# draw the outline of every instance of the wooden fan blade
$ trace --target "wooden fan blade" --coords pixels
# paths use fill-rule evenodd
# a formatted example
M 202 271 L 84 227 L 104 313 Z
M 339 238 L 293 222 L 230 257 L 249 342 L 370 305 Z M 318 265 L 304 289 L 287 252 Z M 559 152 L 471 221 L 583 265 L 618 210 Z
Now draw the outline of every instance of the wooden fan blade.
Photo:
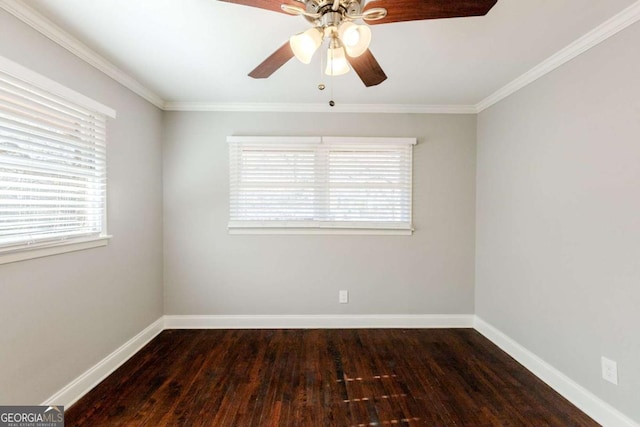
M 370 50 L 367 49 L 367 51 L 358 57 L 351 57 L 347 56 L 348 61 L 365 85 L 367 87 L 378 85 L 388 78 L 373 55 Z
M 290 46 L 288 41 L 266 59 L 252 71 L 248 75 L 253 78 L 260 79 L 269 77 L 284 64 L 294 57 L 294 54 Z
M 277 12 L 286 13 L 281 9 L 281 5 L 284 4 L 300 7 L 305 9 L 305 5 L 299 1 L 293 0 L 218 0 L 225 2 L 232 3 L 254 7 L 273 11 Z
M 365 12 L 370 9 L 375 8 L 383 8 L 387 9 L 387 15 L 384 19 L 365 21 L 369 24 L 372 25 L 396 22 L 460 17 L 477 16 L 481 16 L 486 15 L 489 11 L 497 2 L 497 0 L 374 0 L 367 3 L 364 9 Z

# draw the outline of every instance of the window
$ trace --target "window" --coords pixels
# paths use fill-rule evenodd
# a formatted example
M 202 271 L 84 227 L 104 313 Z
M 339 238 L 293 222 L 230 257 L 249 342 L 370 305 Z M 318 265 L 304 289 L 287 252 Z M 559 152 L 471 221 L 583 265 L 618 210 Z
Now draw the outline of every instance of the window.
M 328 231 L 411 234 L 412 180 L 412 147 L 416 142 L 415 138 L 268 137 L 228 137 L 230 148 L 230 218 L 229 227 L 232 232 L 250 232 L 270 230 L 308 233 Z
M 0 254 L 95 239 L 106 235 L 106 127 L 107 115 L 116 116 L 113 111 L 49 80 L 0 57 Z

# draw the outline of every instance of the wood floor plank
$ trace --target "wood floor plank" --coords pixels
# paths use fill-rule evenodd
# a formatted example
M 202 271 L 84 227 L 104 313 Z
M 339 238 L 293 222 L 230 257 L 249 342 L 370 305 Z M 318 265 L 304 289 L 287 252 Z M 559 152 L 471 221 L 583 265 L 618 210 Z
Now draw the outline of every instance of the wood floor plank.
M 355 330 L 168 330 L 163 332 L 126 363 L 65 412 L 65 423 L 69 426 L 178 426 L 262 427 L 371 426 L 597 426 L 597 424 L 473 329 L 406 330 L 402 329 Z

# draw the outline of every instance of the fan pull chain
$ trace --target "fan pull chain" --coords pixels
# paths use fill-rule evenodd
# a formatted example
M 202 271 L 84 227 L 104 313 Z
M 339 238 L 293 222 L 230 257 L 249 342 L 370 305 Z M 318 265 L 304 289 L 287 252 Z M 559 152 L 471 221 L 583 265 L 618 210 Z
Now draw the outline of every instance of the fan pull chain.
M 324 56 L 320 54 L 320 77 L 318 87 L 319 90 L 322 91 L 326 89 L 326 84 L 322 83 L 323 77 L 323 73 L 325 66 L 324 60 Z M 329 107 L 335 107 L 335 102 L 333 99 L 333 87 L 334 81 L 333 70 L 331 70 L 331 74 L 329 76 L 330 96 Z M 333 65 L 333 58 L 332 56 L 331 61 Z M 329 52 L 333 53 L 330 49 Z M 329 43 L 330 46 L 330 40 Z
M 320 83 L 318 85 L 318 89 L 321 91 L 325 90 L 326 86 L 322 81 L 323 79 L 324 59 L 324 57 L 321 53 L 319 56 L 320 57 L 319 61 L 320 65 L 320 75 L 319 79 Z
M 334 80 L 335 76 L 331 75 L 330 78 L 330 98 L 329 105 L 330 107 L 334 107 L 335 105 L 333 98 Z
M 329 53 L 330 51 L 332 56 L 331 59 L 331 64 L 332 66 L 331 73 L 329 77 L 330 81 L 330 97 L 329 106 L 334 108 L 335 104 L 335 103 L 333 99 L 333 93 L 335 78 L 333 70 L 334 63 L 333 50 L 329 49 Z M 329 47 L 331 47 L 331 42 L 329 42 Z

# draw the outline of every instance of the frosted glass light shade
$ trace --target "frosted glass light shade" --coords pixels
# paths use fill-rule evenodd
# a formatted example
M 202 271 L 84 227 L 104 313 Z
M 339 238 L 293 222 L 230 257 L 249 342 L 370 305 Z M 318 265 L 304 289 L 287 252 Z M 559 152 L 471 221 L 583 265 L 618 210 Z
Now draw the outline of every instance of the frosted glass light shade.
M 327 66 L 325 72 L 326 75 L 335 76 L 345 74 L 349 72 L 350 68 L 347 61 L 344 48 L 340 46 L 341 47 L 329 47 L 327 54 Z
M 317 28 L 310 28 L 310 29 L 302 33 L 295 35 L 290 38 L 290 46 L 296 58 L 305 64 L 309 64 L 315 52 L 322 43 L 323 35 L 322 31 Z
M 371 31 L 369 27 L 365 25 L 357 25 L 352 22 L 345 22 L 340 25 L 338 32 L 338 35 L 344 46 L 348 55 L 351 57 L 357 57 L 363 54 L 369 47 L 371 40 Z

